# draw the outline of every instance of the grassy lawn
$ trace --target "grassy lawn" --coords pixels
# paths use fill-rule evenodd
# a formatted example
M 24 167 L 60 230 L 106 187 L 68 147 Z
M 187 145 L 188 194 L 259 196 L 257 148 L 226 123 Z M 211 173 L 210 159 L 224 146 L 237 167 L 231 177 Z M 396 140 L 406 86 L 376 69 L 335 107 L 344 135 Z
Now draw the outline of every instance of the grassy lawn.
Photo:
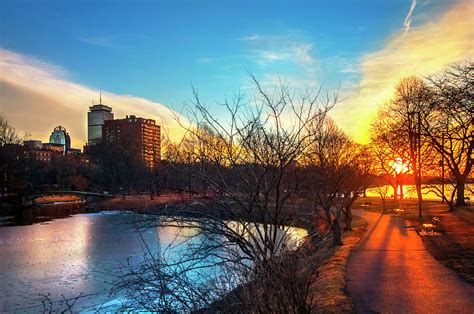
M 436 228 L 441 234 L 433 236 L 427 235 L 421 237 L 426 248 L 434 257 L 447 266 L 454 270 L 470 284 L 474 284 L 474 206 L 468 206 L 449 212 L 447 206 L 439 201 L 424 201 L 422 205 L 422 210 L 423 218 L 419 220 L 417 201 L 412 199 L 397 201 L 389 198 L 386 202 L 386 208 L 385 212 L 389 214 L 396 208 L 403 208 L 406 214 L 404 217 L 414 224 L 419 232 L 422 223 L 430 223 L 432 218 L 436 217 L 440 218 L 440 222 Z M 363 208 L 367 210 L 380 212 L 383 206 L 381 200 L 376 198 L 361 198 L 355 203 L 354 208 L 358 209 Z

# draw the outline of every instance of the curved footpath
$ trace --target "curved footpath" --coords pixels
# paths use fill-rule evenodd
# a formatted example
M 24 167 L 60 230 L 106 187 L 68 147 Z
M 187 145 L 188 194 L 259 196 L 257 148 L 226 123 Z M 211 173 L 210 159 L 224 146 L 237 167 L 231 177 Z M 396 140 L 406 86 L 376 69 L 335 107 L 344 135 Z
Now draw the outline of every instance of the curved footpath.
M 354 211 L 354 214 L 363 218 L 368 222 L 368 230 L 356 248 L 354 248 L 348 260 L 346 278 L 346 289 L 349 296 L 353 298 L 356 311 L 362 313 L 474 313 L 474 287 L 464 282 L 457 274 L 434 259 L 424 247 L 421 239 L 409 222 L 403 219 L 377 213 L 358 211 Z

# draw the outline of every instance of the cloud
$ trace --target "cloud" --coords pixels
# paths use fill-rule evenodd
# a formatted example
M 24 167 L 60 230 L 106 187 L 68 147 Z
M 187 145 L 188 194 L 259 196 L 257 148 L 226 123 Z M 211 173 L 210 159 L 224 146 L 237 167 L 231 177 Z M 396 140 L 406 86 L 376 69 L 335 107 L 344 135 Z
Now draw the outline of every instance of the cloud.
M 345 93 L 344 101 L 337 106 L 333 114 L 335 121 L 357 140 L 361 142 L 367 142 L 369 138 L 368 131 L 372 120 L 375 116 L 379 105 L 381 105 L 393 95 L 394 87 L 401 78 L 411 75 L 416 75 L 423 77 L 441 72 L 453 64 L 474 57 L 474 46 L 473 42 L 474 34 L 474 8 L 472 1 L 468 0 L 452 6 L 436 20 L 432 20 L 417 27 L 412 27 L 409 33 L 399 32 L 387 41 L 384 47 L 378 51 L 364 55 L 360 61 L 361 79 L 356 89 Z
M 359 73 L 359 70 L 354 67 L 355 66 L 351 64 L 347 64 L 346 66 L 342 68 L 339 72 L 344 73 Z
M 412 3 L 410 7 L 409 11 L 406 16 L 404 20 L 404 26 L 405 34 L 408 33 L 408 32 L 410 28 L 412 17 L 412 15 L 416 6 L 417 2 L 417 0 L 412 0 Z
M 58 125 L 64 126 L 71 135 L 73 147 L 81 148 L 87 138 L 87 111 L 93 100 L 98 101 L 99 90 L 75 83 L 67 79 L 68 73 L 63 69 L 43 61 L 0 48 L 0 92 L 2 96 L 0 111 L 5 114 L 14 127 L 31 132 L 32 138 L 47 141 L 53 128 Z M 131 95 L 121 95 L 103 91 L 102 96 L 103 102 L 112 107 L 116 118 L 122 118 L 130 114 L 155 119 L 162 127 L 162 133 L 167 132 L 175 139 L 182 135 L 183 131 L 174 119 L 175 113 L 162 104 Z
M 238 38 L 238 40 L 243 41 L 255 41 L 259 39 L 260 39 L 260 35 L 256 34 L 252 35 L 251 35 Z
M 93 45 L 102 47 L 113 48 L 117 48 L 117 46 L 114 42 L 114 36 L 84 36 L 86 37 L 81 37 L 78 39 L 82 42 Z
M 315 70 L 316 61 L 312 53 L 313 49 L 313 44 L 305 40 L 303 36 L 297 33 L 288 33 L 290 34 L 270 35 L 255 34 L 239 38 L 239 40 L 247 42 L 250 53 L 249 57 L 257 63 L 266 67 L 275 62 L 285 62 L 289 64 L 293 64 L 304 69 L 307 73 L 314 74 Z

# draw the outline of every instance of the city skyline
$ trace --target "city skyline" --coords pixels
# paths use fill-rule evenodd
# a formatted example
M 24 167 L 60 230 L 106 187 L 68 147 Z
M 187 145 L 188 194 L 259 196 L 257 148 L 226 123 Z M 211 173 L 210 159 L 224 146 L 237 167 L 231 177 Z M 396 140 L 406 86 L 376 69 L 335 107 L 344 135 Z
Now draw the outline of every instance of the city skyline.
M 134 7 L 133 3 L 89 2 L 64 5 L 55 2 L 25 3 L 3 2 L 2 7 L 2 34 L 0 42 L 0 80 L 2 95 L 2 111 L 16 128 L 31 131 L 31 138 L 44 140 L 55 125 L 64 125 L 70 132 L 73 147 L 82 147 L 87 137 L 86 113 L 90 105 L 98 103 L 101 89 L 104 104 L 113 107 L 118 119 L 131 114 L 155 120 L 172 134 L 180 134 L 180 129 L 169 109 L 180 112 L 184 102 L 192 97 L 192 85 L 199 90 L 204 100 L 215 111 L 220 110 L 216 104 L 240 88 L 247 93 L 248 71 L 254 74 L 268 86 L 273 86 L 280 78 L 294 87 L 318 87 L 323 83 L 325 90 L 334 91 L 340 85 L 341 101 L 331 113 L 337 123 L 357 141 L 366 142 L 370 122 L 380 105 L 389 98 L 397 81 L 407 75 L 425 76 L 443 71 L 452 64 L 474 56 L 472 11 L 472 1 L 386 1 L 366 1 L 356 4 L 350 1 L 341 1 L 341 8 L 330 6 L 328 2 L 274 3 L 263 1 L 253 5 L 249 2 L 229 3 L 231 8 L 211 2 L 198 3 L 184 2 L 175 3 L 157 2 Z

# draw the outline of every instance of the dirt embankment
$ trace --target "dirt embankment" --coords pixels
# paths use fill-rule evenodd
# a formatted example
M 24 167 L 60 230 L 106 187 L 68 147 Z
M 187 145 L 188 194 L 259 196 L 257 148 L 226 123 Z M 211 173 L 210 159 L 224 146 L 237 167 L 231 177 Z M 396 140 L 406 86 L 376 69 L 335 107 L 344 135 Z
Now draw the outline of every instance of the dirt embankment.
M 343 237 L 344 246 L 335 247 L 331 246 L 331 239 L 321 247 L 315 254 L 322 264 L 318 267 L 318 275 L 315 279 L 311 287 L 311 292 L 315 297 L 313 301 L 318 312 L 325 313 L 351 313 L 354 311 L 352 298 L 348 297 L 345 291 L 345 277 L 347 261 L 351 251 L 358 243 L 367 229 L 367 222 L 360 217 L 354 216 L 353 221 L 353 230 L 344 232 Z

